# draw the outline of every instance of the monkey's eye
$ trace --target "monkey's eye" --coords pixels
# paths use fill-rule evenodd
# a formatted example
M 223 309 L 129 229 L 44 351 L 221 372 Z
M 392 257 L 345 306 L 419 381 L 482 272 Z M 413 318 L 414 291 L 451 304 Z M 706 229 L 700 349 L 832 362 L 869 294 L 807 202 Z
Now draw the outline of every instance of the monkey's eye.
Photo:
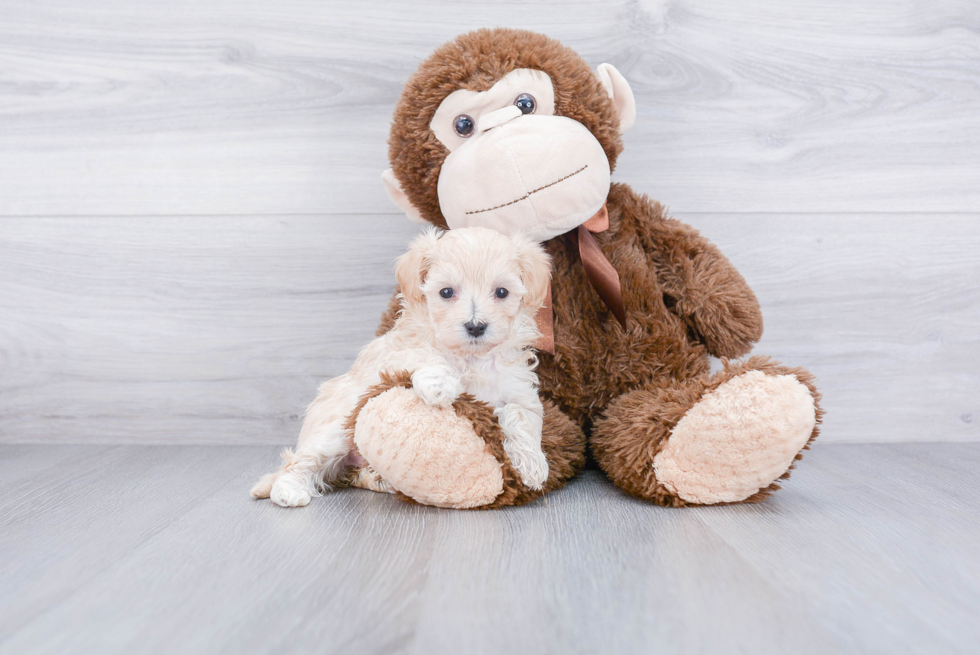
M 533 96 L 527 93 L 523 93 L 515 99 L 514 104 L 516 106 L 520 109 L 523 114 L 530 114 L 534 112 L 536 108 L 536 102 Z
M 449 299 L 453 298 L 454 294 L 454 289 L 449 287 L 440 290 L 439 294 L 440 294 L 441 298 L 445 299 Z
M 508 296 L 509 292 L 506 288 L 497 288 L 495 292 L 495 296 L 499 299 L 503 299 Z
M 467 115 L 460 115 L 455 118 L 453 124 L 454 130 L 458 136 L 466 138 L 472 135 L 474 131 L 475 124 L 472 118 Z

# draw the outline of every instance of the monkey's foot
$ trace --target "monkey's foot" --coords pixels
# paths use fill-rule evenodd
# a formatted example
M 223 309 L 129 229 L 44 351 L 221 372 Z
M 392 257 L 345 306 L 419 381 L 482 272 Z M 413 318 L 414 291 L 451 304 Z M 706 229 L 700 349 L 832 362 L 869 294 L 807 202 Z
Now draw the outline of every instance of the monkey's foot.
M 750 370 L 726 381 L 702 397 L 677 423 L 663 447 L 652 462 L 657 481 L 672 494 L 689 503 L 711 504 L 743 501 L 765 489 L 788 471 L 794 460 L 813 434 L 817 418 L 815 400 L 809 389 L 792 374 L 769 375 L 759 370 Z

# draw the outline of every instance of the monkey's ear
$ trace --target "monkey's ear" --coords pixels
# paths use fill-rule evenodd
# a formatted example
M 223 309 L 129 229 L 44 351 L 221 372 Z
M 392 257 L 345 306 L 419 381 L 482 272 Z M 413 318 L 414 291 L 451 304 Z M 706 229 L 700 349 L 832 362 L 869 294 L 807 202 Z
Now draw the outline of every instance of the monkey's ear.
M 413 222 L 424 223 L 428 223 L 422 217 L 419 211 L 411 203 L 401 187 L 391 168 L 383 171 L 382 178 L 387 195 Z
M 634 95 L 628 83 L 621 73 L 612 64 L 604 63 L 597 66 L 596 73 L 599 80 L 612 100 L 620 119 L 620 133 L 624 133 L 634 125 L 636 116 L 636 109 Z

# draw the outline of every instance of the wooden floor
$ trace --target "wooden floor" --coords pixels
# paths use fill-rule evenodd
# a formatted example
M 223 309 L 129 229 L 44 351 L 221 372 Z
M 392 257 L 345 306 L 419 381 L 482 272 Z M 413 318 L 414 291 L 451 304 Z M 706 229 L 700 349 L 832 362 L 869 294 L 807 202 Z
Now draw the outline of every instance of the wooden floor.
M 980 481 L 980 444 L 944 444 L 818 444 L 781 493 L 762 505 L 668 510 L 625 497 L 597 472 L 587 472 L 568 488 L 528 507 L 491 512 L 460 512 L 406 505 L 388 496 L 353 489 L 334 493 L 298 511 L 248 499 L 248 486 L 275 461 L 274 447 L 184 446 L 0 445 L 0 653 L 344 653 L 671 653 L 977 652 L 980 642 Z

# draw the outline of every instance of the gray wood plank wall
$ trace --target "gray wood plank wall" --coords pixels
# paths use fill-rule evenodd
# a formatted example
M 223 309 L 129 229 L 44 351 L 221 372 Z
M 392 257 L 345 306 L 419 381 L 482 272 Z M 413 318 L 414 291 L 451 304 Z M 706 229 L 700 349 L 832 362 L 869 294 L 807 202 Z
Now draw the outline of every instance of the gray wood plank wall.
M 345 2 L 192 0 L 168 2 L 0 1 L 0 442 L 288 443 L 318 380 L 341 372 L 370 335 L 392 285 L 390 265 L 414 230 L 390 205 L 379 185 L 391 112 L 405 79 L 432 49 L 468 28 L 501 25 L 534 29 L 562 39 L 595 65 L 608 60 L 626 74 L 637 96 L 638 117 L 615 177 L 660 200 L 719 244 L 757 290 L 766 316 L 767 332 L 757 351 L 815 371 L 826 398 L 826 441 L 980 440 L 980 6 L 977 2 L 800 0 L 629 2 Z

